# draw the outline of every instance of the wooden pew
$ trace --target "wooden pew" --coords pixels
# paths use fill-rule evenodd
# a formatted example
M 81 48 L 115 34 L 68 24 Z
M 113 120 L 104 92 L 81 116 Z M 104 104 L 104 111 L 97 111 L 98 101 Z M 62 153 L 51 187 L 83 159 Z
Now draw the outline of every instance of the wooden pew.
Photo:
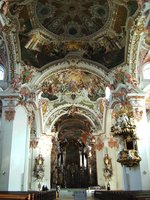
M 96 199 L 103 200 L 150 200 L 150 191 L 104 191 L 98 190 L 100 191 L 94 191 L 94 196 Z
M 10 193 L 0 193 L 0 200 L 31 200 L 31 195 L 27 193 L 26 194 L 24 193 L 22 194 L 20 193 L 21 194 L 17 193 L 19 194 L 15 193 L 17 194 L 13 193 L 12 194 Z
M 18 191 L 0 191 L 0 200 L 55 200 L 56 198 L 56 190 L 50 190 L 48 191 L 26 191 L 22 192 Z

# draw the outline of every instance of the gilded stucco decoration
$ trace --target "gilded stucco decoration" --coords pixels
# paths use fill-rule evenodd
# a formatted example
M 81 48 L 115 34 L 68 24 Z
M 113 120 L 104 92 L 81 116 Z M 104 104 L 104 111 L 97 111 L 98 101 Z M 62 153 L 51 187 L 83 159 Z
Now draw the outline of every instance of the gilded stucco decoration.
M 28 115 L 28 124 L 30 128 L 30 148 L 34 149 L 37 148 L 39 142 L 39 138 L 37 136 L 36 127 L 35 118 L 35 114 L 33 110 L 29 112 Z
M 111 179 L 113 174 L 112 161 L 111 157 L 106 153 L 104 156 L 103 161 L 104 163 L 103 174 L 105 178 L 105 180 L 109 182 Z
M 128 50 L 130 51 L 129 58 L 130 71 L 131 71 L 133 76 L 137 81 L 138 85 L 140 85 L 143 80 L 142 74 L 143 66 L 147 59 L 149 50 L 149 23 L 150 9 L 150 5 L 148 1 L 140 0 L 142 1 L 138 1 L 141 11 L 140 15 L 139 16 L 135 22 L 133 24 L 131 28 L 130 35 L 129 47 Z
M 115 120 L 112 126 L 111 127 L 111 134 L 115 137 L 120 138 L 121 149 L 118 155 L 117 161 L 123 165 L 127 166 L 128 167 L 133 167 L 138 166 L 140 161 L 141 161 L 141 158 L 138 153 L 137 144 L 137 139 L 138 139 L 135 132 L 136 132 L 136 126 L 134 122 L 133 111 L 133 110 L 128 111 L 128 107 L 122 107 L 117 113 Z
M 34 176 L 36 180 L 41 181 L 43 179 L 45 170 L 44 161 L 44 159 L 42 155 L 40 153 L 35 159 L 34 163 L 33 176 Z

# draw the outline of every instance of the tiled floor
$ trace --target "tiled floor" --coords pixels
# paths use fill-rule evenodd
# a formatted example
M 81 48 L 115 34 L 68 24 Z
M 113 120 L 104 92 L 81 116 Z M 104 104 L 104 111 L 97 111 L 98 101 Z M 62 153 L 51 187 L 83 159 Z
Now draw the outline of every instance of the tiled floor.
M 60 192 L 59 197 L 56 199 L 61 200 L 76 200 L 81 199 L 94 200 L 92 190 L 76 189 L 61 189 Z M 83 194 L 83 198 L 81 198 L 80 193 L 82 196 Z M 84 194 L 86 194 L 85 197 L 84 199 Z M 79 197 L 80 195 L 80 198 L 77 197 Z

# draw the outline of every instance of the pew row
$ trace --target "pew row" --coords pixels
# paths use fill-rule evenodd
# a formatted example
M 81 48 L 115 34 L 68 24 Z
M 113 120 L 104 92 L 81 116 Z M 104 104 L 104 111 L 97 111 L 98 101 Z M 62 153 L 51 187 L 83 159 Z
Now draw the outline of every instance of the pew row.
M 50 191 L 32 191 L 24 192 L 4 191 L 0 191 L 0 200 L 55 200 L 56 198 L 56 191 L 54 190 Z
M 104 191 L 98 190 L 100 191 L 94 191 L 94 196 L 96 200 L 109 200 L 107 199 L 112 200 L 150 200 L 150 191 L 142 190 L 144 191 Z
M 6 200 L 31 200 L 31 195 L 29 194 L 13 194 L 7 193 L 9 194 L 4 193 L 0 193 L 0 200 L 3 200 L 1 199 Z

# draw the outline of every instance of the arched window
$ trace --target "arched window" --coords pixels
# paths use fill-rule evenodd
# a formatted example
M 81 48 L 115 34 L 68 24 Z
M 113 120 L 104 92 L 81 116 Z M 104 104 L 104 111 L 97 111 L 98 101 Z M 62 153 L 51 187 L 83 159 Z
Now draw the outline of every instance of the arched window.
M 143 78 L 146 79 L 150 79 L 150 62 L 146 63 L 143 67 Z
M 0 64 L 0 80 L 4 80 L 4 69 L 3 65 Z
M 106 87 L 105 92 L 105 96 L 108 101 L 109 101 L 110 97 L 110 92 L 111 94 L 110 89 L 109 87 Z

